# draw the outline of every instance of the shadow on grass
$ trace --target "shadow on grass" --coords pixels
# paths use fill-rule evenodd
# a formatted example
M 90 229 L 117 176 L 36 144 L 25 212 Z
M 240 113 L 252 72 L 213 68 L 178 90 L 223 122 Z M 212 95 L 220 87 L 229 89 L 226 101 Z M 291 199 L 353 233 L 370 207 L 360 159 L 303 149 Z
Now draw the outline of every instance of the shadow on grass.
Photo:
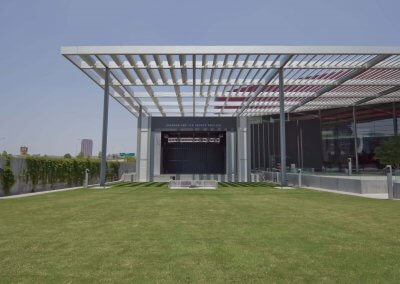
M 133 182 L 129 183 L 126 183 L 120 184 L 113 186 L 113 188 L 117 188 L 134 187 L 167 187 L 168 183 L 166 182 Z
M 219 187 L 227 188 L 238 187 L 245 187 L 249 188 L 262 187 L 269 187 L 274 186 L 273 184 L 261 182 L 219 182 Z M 157 187 L 159 188 L 168 187 L 168 182 L 131 182 L 129 183 L 124 183 L 112 186 L 114 187 L 112 188 L 122 188 L 129 187 L 133 188 L 144 187 L 150 188 L 151 187 Z
M 273 184 L 261 182 L 219 182 L 219 186 L 224 187 L 269 187 L 274 186 Z

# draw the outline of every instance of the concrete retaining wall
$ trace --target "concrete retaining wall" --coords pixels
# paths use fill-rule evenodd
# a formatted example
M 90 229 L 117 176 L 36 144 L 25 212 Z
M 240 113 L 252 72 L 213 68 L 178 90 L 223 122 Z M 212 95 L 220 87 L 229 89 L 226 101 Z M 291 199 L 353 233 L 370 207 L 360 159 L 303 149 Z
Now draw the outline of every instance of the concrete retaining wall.
M 387 193 L 387 180 L 385 176 L 338 176 L 318 175 L 302 174 L 301 181 L 301 187 L 312 187 L 333 190 L 355 193 L 362 194 L 372 194 Z M 299 175 L 296 173 L 287 173 L 288 185 L 293 186 L 299 186 Z M 266 181 L 279 182 L 280 180 L 280 173 L 265 172 L 263 175 Z
M 400 183 L 394 183 L 393 190 L 393 197 L 397 199 L 400 199 Z
M 135 173 L 136 171 L 136 162 L 131 162 L 133 163 L 120 163 L 119 172 L 119 177 L 120 177 L 125 173 Z
M 121 181 L 128 182 L 136 182 L 137 179 L 136 174 L 137 173 L 123 173 L 121 177 Z

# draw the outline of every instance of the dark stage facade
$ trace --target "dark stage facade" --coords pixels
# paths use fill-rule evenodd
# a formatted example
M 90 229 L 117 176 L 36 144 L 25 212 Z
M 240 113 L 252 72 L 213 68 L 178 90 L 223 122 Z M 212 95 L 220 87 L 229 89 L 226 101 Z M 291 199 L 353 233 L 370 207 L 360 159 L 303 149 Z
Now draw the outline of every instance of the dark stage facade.
M 186 131 L 182 132 L 161 132 L 161 174 L 226 174 L 226 132 L 213 132 L 207 131 L 195 132 Z

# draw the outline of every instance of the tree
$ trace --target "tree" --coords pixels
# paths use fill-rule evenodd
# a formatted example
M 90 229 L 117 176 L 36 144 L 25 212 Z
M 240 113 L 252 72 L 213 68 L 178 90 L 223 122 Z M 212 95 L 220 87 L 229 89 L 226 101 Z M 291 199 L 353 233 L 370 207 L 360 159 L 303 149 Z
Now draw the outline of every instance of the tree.
M 382 164 L 390 165 L 398 167 L 400 164 L 400 136 L 396 136 L 389 138 L 380 146 L 376 148 L 375 153 L 375 159 L 378 160 Z
M 80 153 L 75 157 L 78 158 L 83 158 L 84 156 L 82 152 L 78 152 Z
M 65 158 L 71 159 L 73 157 L 68 153 L 64 155 L 64 159 Z
M 127 156 L 126 158 L 126 162 L 128 162 L 132 163 L 136 161 L 136 158 L 135 157 Z

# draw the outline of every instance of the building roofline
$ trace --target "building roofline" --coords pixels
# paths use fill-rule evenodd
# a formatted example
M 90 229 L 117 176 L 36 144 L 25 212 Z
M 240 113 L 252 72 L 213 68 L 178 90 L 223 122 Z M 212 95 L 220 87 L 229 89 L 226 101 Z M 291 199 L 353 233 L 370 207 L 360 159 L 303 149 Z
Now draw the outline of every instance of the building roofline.
M 75 55 L 94 54 L 98 55 L 115 54 L 197 54 L 222 54 L 226 55 L 233 54 L 303 54 L 345 54 L 349 55 L 354 54 L 400 54 L 400 46 L 259 46 L 253 45 L 255 46 L 65 46 L 61 47 L 61 54 L 66 55 Z

